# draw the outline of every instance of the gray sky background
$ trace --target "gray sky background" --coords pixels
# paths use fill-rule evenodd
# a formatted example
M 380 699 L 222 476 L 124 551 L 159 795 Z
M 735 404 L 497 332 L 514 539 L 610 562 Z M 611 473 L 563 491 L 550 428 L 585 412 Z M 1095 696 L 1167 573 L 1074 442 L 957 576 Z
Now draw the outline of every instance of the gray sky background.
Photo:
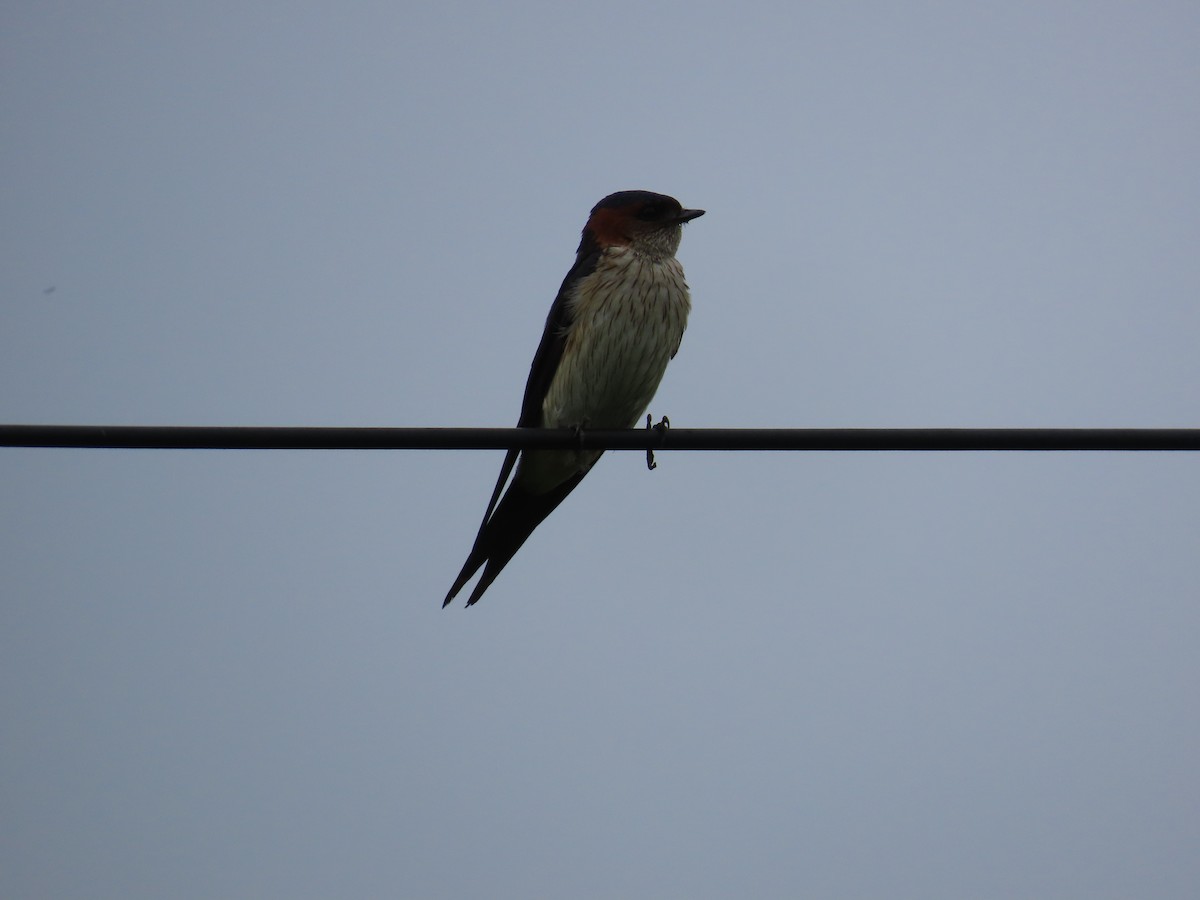
M 156 452 L 0 450 L 0 896 L 43 897 L 1194 897 L 1200 874 L 1200 459 L 1195 455 L 1035 455 L 662 454 L 652 475 L 638 454 L 611 454 L 529 542 L 475 609 L 439 606 L 468 549 L 502 458 L 499 452 Z M 1196 426 L 1200 363 L 1200 7 L 1193 3 L 306 4 L 7 2 L 0 17 L 0 421 L 97 424 L 512 425 L 546 312 L 593 203 L 614 189 L 651 188 L 709 212 L 686 229 L 681 253 L 696 304 L 688 333 L 651 410 L 680 426 Z

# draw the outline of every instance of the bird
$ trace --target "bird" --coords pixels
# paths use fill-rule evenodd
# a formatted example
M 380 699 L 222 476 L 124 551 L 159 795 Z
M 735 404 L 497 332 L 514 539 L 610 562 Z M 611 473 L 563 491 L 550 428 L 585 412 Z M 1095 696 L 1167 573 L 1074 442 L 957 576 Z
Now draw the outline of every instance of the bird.
M 705 214 L 705 210 L 683 208 L 676 198 L 640 189 L 611 193 L 591 208 L 574 260 L 552 304 L 528 376 L 517 427 L 618 429 L 632 427 L 650 405 L 669 362 L 677 354 L 691 307 L 690 293 L 681 264 L 676 258 L 684 224 Z M 482 566 L 483 572 L 466 602 L 468 607 L 475 604 L 535 529 L 570 494 L 599 459 L 603 450 L 508 450 L 471 551 L 442 604 L 444 609 Z

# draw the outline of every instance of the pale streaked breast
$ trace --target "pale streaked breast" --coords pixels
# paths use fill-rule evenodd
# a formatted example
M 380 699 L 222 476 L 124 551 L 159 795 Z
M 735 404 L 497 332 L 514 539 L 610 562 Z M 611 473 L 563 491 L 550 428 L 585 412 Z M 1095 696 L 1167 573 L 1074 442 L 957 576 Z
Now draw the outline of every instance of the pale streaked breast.
M 594 272 L 580 283 L 572 300 L 573 324 L 567 335 L 563 356 L 542 406 L 544 427 L 628 428 L 636 424 L 653 398 L 670 360 L 680 344 L 690 308 L 690 299 L 681 264 L 673 257 L 653 260 L 625 247 L 607 249 Z M 590 468 L 600 453 L 546 453 L 525 453 L 522 463 L 522 480 L 528 485 L 548 489 L 576 472 Z
M 633 426 L 648 406 L 682 337 L 691 305 L 682 267 L 675 257 L 654 261 L 626 248 L 613 248 L 605 253 L 594 272 L 580 283 L 572 302 L 574 323 L 568 335 L 562 359 L 543 404 L 543 422 L 548 427 L 568 427 L 585 423 L 594 428 L 623 428 Z

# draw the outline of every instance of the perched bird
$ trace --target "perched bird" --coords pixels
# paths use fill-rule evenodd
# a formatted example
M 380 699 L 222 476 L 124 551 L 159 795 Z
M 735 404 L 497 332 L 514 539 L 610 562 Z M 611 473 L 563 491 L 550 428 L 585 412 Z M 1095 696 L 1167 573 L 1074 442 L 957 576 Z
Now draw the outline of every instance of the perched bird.
M 685 209 L 672 197 L 641 190 L 616 192 L 596 203 L 584 228 L 576 259 L 552 304 L 527 382 L 517 427 L 631 428 L 644 413 L 681 341 L 690 307 L 689 291 L 676 252 L 680 243 L 683 224 L 704 214 L 704 210 Z M 533 531 L 580 482 L 604 451 L 514 450 L 508 451 L 473 547 L 444 602 L 445 607 L 482 565 L 483 572 L 466 605 L 475 603 Z M 515 464 L 517 472 L 500 500 Z

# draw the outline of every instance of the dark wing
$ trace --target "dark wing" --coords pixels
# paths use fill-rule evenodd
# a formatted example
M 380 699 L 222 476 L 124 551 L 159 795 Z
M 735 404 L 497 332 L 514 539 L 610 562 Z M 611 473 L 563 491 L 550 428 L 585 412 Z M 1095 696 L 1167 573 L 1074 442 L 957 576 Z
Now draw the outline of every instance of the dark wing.
M 548 314 L 541 340 L 533 359 L 525 390 L 518 427 L 540 427 L 542 403 L 559 366 L 566 341 L 566 336 L 573 321 L 569 301 L 576 285 L 594 271 L 600 255 L 598 250 L 584 254 L 585 246 L 581 246 L 580 253 L 574 265 L 565 277 Z
M 474 603 L 542 520 L 570 493 L 583 477 L 583 472 L 545 494 L 535 495 L 522 490 L 515 484 L 510 486 L 502 502 L 500 498 L 517 462 L 519 451 L 511 448 L 506 454 L 500 473 L 471 551 L 442 606 L 447 606 L 462 587 L 484 563 L 489 563 L 467 605 Z M 565 278 L 547 316 L 542 338 L 532 361 L 517 427 L 541 427 L 542 403 L 559 366 L 572 320 L 570 300 L 575 285 L 594 270 L 600 255 L 598 248 L 585 236 L 573 266 Z

